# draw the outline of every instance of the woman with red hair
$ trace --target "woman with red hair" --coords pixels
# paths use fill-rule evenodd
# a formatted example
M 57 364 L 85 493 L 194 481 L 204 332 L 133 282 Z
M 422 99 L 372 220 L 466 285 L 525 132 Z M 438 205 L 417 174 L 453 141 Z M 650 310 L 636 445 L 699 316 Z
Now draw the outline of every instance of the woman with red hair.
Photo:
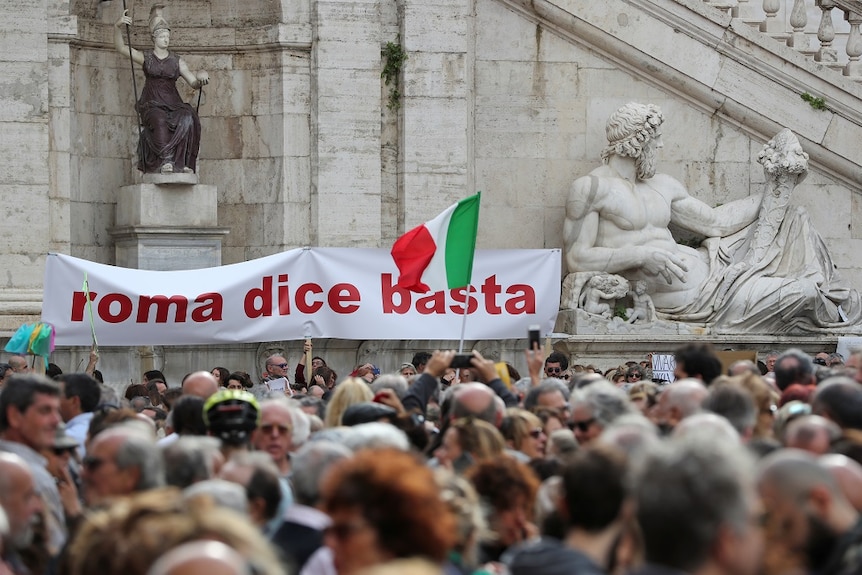
M 335 568 L 339 575 L 352 575 L 360 570 L 400 558 L 417 557 L 427 559 L 441 566 L 454 546 L 457 532 L 455 519 L 450 509 L 443 501 L 431 470 L 411 454 L 396 450 L 362 450 L 355 456 L 337 465 L 328 476 L 323 485 L 323 508 L 333 521 L 325 533 L 325 543 L 332 549 Z

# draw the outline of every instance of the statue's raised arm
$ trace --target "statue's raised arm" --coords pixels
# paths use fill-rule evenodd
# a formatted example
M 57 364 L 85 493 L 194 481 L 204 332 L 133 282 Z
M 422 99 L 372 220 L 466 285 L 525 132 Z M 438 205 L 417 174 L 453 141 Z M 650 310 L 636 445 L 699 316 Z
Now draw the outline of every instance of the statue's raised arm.
M 200 89 L 210 81 L 207 71 L 192 72 L 184 60 L 169 50 L 170 40 L 170 29 L 163 13 L 164 5 L 154 5 L 150 12 L 149 27 L 154 49 L 143 52 L 125 45 L 122 28 L 131 25 L 132 20 L 125 10 L 115 25 L 114 43 L 117 51 L 142 67 L 145 75 L 145 84 L 136 105 L 141 124 L 138 169 L 145 173 L 157 173 L 168 174 L 176 172 L 189 173 L 195 172 L 201 132 L 200 122 L 196 110 L 182 100 L 176 87 L 176 81 L 181 76 L 191 87 Z

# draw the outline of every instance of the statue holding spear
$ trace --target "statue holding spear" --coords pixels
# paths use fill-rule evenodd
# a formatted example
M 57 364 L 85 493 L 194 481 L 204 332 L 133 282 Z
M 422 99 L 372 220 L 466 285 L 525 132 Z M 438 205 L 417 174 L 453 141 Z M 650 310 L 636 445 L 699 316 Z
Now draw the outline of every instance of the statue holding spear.
M 196 164 L 200 143 L 201 126 L 196 109 L 182 100 L 176 87 L 176 81 L 180 76 L 193 88 L 200 89 L 210 81 L 207 71 L 192 72 L 184 60 L 169 50 L 170 38 L 170 29 L 163 13 L 164 5 L 154 5 L 150 11 L 149 26 L 154 49 L 142 52 L 124 44 L 122 28 L 125 24 L 128 38 L 132 20 L 125 8 L 115 25 L 114 47 L 123 55 L 129 55 L 131 62 L 142 66 L 146 80 L 141 94 L 136 103 L 140 126 L 140 136 L 138 169 L 145 173 L 192 173 L 196 171 Z M 136 84 L 133 85 L 137 96 Z

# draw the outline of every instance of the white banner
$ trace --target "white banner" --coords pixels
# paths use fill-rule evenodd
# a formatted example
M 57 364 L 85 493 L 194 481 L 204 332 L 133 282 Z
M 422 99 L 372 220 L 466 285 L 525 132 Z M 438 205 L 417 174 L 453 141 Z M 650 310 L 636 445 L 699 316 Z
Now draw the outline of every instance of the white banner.
M 91 339 L 90 313 L 82 283 L 87 275 L 96 336 L 100 346 L 181 345 L 290 340 L 305 338 L 450 340 L 459 338 L 466 298 L 465 288 L 420 295 L 394 287 L 399 274 L 387 249 L 305 248 L 228 266 L 185 271 L 149 271 L 114 267 L 54 253 L 47 258 L 42 319 L 56 326 L 56 345 L 90 345 Z M 524 338 L 529 324 L 541 324 L 543 334 L 552 333 L 560 299 L 561 250 L 480 250 L 476 252 L 465 339 Z

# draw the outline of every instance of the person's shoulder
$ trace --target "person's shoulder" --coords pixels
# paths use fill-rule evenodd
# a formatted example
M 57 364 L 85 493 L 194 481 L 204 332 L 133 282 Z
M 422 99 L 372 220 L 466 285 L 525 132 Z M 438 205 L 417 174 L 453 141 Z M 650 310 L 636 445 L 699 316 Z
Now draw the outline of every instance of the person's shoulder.
M 565 545 L 561 542 L 552 538 L 542 538 L 541 540 L 523 545 L 514 552 L 510 562 L 510 575 L 565 575 L 571 573 L 576 573 L 586 575 L 604 575 L 605 572 L 586 555 Z

